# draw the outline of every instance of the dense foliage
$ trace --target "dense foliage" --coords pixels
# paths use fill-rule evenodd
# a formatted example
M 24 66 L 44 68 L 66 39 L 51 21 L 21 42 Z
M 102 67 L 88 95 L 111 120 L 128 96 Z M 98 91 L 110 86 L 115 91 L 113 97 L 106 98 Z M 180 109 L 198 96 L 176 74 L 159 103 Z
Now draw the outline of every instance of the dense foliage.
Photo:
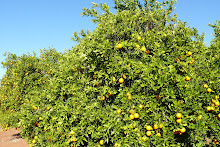
M 175 0 L 160 2 L 153 0 L 146 0 L 143 5 L 137 0 L 114 0 L 115 4 L 116 14 L 110 12 L 108 4 L 98 4 L 94 3 L 92 8 L 84 9 L 83 16 L 89 16 L 93 17 L 92 21 L 97 24 L 96 30 L 84 32 L 83 30 L 79 33 L 82 37 L 75 33 L 72 39 L 79 42 L 75 47 L 62 54 L 53 49 L 43 50 L 40 57 L 33 55 L 24 55 L 19 57 L 11 53 L 3 64 L 7 71 L 1 82 L 0 97 L 0 111 L 2 127 L 21 127 L 22 135 L 28 139 L 31 146 L 118 146 L 214 146 L 218 144 L 220 139 L 220 115 L 219 108 L 220 76 L 219 72 L 220 62 L 220 26 L 218 21 L 213 25 L 215 38 L 209 47 L 204 46 L 203 35 L 199 35 L 197 30 L 186 26 L 186 22 L 181 22 L 176 15 L 170 15 L 173 11 Z M 95 7 L 101 8 L 103 14 L 99 14 Z

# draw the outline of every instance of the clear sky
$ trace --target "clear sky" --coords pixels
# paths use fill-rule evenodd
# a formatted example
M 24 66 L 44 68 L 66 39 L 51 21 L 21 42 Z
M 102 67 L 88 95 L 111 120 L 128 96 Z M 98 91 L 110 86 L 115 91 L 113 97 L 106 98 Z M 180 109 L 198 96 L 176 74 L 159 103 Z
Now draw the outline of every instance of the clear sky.
M 40 49 L 47 48 L 54 48 L 61 53 L 65 49 L 69 49 L 77 44 L 70 40 L 74 31 L 80 31 L 81 29 L 88 30 L 95 29 L 96 26 L 92 23 L 88 17 L 81 17 L 80 14 L 83 8 L 92 6 L 91 2 L 101 3 L 100 2 L 107 2 L 112 10 L 113 4 L 114 4 L 112 0 L 43 0 L 0 0 L 0 62 L 6 60 L 3 55 L 6 51 L 12 53 L 19 55 L 36 52 L 37 54 Z M 179 17 L 182 21 L 186 21 L 189 26 L 198 28 L 200 34 L 204 31 L 206 35 L 205 40 L 208 46 L 213 37 L 210 35 L 213 33 L 213 29 L 208 26 L 208 23 L 213 23 L 217 20 L 220 20 L 220 0 L 213 0 L 209 1 L 203 0 L 178 0 L 174 13 L 177 13 Z M 4 70 L 0 64 L 0 79 L 6 71 Z

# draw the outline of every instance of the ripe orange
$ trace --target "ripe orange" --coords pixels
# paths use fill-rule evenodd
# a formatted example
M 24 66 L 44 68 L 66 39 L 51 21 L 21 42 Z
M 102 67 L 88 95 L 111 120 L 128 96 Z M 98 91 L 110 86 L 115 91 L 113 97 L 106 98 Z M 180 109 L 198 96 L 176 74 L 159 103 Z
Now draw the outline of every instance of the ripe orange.
M 160 130 L 161 129 L 163 128 L 163 124 L 162 122 L 159 126 Z
M 105 96 L 102 96 L 101 99 L 102 100 L 104 101 L 105 100 Z
M 122 79 L 121 77 L 119 80 L 119 83 L 121 83 L 121 85 L 124 81 L 123 77 Z
M 185 81 L 190 81 L 192 79 L 188 76 L 186 76 L 185 79 Z
M 76 142 L 77 140 L 76 136 L 75 138 L 74 136 L 72 139 L 73 142 Z
M 154 130 L 156 130 L 160 127 L 156 124 L 154 124 L 153 127 Z
M 157 100 L 161 99 L 161 96 L 159 95 L 157 95 L 156 99 L 157 97 Z
M 194 62 L 190 61 L 189 60 L 188 64 L 192 64 Z
M 129 118 L 132 120 L 135 118 L 133 114 L 130 114 Z
M 207 83 L 203 85 L 204 88 L 208 88 L 208 84 Z
M 193 52 L 189 51 L 187 52 L 188 56 L 191 56 L 193 54 L 191 53 Z
M 35 138 L 33 141 L 32 139 L 32 143 L 35 144 L 36 142 Z
M 100 145 L 104 145 L 104 140 L 100 140 Z
M 111 81 L 116 82 L 116 77 L 113 77 L 113 80 Z
M 141 36 L 138 36 L 137 39 L 139 42 L 141 40 Z
M 93 75 L 93 79 L 97 79 L 97 75 Z
M 176 116 L 177 118 L 181 118 L 182 116 L 182 114 L 181 113 L 177 113 Z
M 208 93 L 212 92 L 212 89 L 211 88 L 207 88 L 207 92 L 210 92 Z
M 149 125 L 147 125 L 146 128 L 147 131 L 151 131 L 152 129 L 153 128 Z
M 215 101 L 215 105 L 216 107 L 220 105 L 219 101 Z
M 126 96 L 130 96 L 132 94 L 129 92 L 127 92 Z
M 76 133 L 73 131 L 71 131 L 70 134 L 73 135 Z
M 142 139 L 142 140 L 146 142 L 148 140 L 147 136 L 143 136 Z
M 212 109 L 212 107 L 211 106 L 207 106 L 206 110 L 207 109 L 209 111 L 213 110 Z
M 114 146 L 115 147 L 120 147 L 120 144 L 119 143 L 115 143 Z
M 219 141 L 218 140 L 214 140 L 214 142 L 217 146 L 219 143 Z
M 121 114 L 122 112 L 121 108 L 120 110 L 119 108 L 117 111 L 118 114 Z
M 140 109 L 144 108 L 144 106 L 145 105 L 141 104 L 139 106 Z
M 143 46 L 141 49 L 142 52 L 146 52 L 146 47 Z
M 134 116 L 134 118 L 138 119 L 140 117 L 138 113 L 135 113 Z
M 161 133 L 159 131 L 156 135 L 156 136 L 161 137 Z
M 135 110 L 133 109 L 132 109 L 128 112 L 131 114 L 135 114 Z
M 112 96 L 112 92 L 110 92 L 109 91 L 108 96 Z
M 37 140 L 38 138 L 38 136 L 35 136 L 34 139 Z
M 132 95 L 129 95 L 128 98 L 130 101 L 132 99 Z
M 147 131 L 146 134 L 147 136 L 151 136 L 152 132 L 151 134 L 151 131 Z
M 201 120 L 202 119 L 202 115 L 199 115 L 198 118 L 198 120 Z
M 150 54 L 150 50 L 146 50 L 146 53 L 149 54 Z
M 182 119 L 177 119 L 176 121 L 177 123 L 181 123 Z
M 117 46 L 118 49 L 121 49 L 123 46 L 120 42 Z
M 140 49 L 140 45 L 136 45 L 136 48 Z
M 216 100 L 214 99 L 210 100 L 213 102 L 211 103 L 216 103 Z
M 185 133 L 186 131 L 185 127 L 181 128 L 180 131 L 181 133 Z
M 214 111 L 215 109 L 215 107 L 211 107 L 211 111 Z

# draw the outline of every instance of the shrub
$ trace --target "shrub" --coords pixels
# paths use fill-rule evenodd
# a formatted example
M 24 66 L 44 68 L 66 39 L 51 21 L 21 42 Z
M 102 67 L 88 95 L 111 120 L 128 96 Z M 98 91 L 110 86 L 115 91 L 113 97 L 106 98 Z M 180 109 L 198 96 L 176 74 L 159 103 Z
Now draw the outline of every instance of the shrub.
M 85 9 L 82 15 L 93 17 L 92 21 L 98 25 L 95 31 L 80 32 L 82 38 L 75 33 L 72 39 L 79 42 L 74 48 L 61 55 L 56 53 L 56 63 L 52 60 L 55 55 L 46 58 L 46 62 L 51 62 L 53 72 L 52 76 L 39 76 L 38 79 L 48 77 L 46 84 L 41 84 L 36 90 L 31 87 L 35 80 L 30 77 L 30 83 L 28 92 L 21 96 L 27 100 L 20 105 L 17 115 L 19 119 L 19 125 L 22 129 L 22 134 L 27 137 L 34 146 L 131 146 L 213 146 L 218 144 L 220 134 L 218 117 L 219 111 L 218 101 L 219 93 L 219 31 L 218 23 L 213 25 L 216 37 L 209 48 L 204 45 L 204 35 L 199 35 L 197 29 L 187 27 L 185 22 L 181 22 L 176 15 L 171 15 L 175 1 L 165 1 L 161 3 L 153 0 L 147 0 L 143 6 L 138 0 L 114 0 L 115 4 L 116 14 L 111 13 L 107 4 L 99 4 L 93 3 L 93 7 Z M 12 99 L 0 105 L 2 109 L 7 105 L 12 106 Z M 99 7 L 104 12 L 101 16 L 94 8 Z M 5 95 L 6 89 L 1 89 L 1 95 Z M 27 88 L 22 83 L 20 88 Z M 28 57 L 28 63 L 34 61 L 29 61 L 32 57 Z M 14 69 L 9 66 L 8 71 Z M 21 72 L 21 77 L 26 72 Z M 8 80 L 2 80 L 3 84 Z M 49 68 L 44 69 L 47 73 Z M 7 72 L 6 76 L 11 73 Z

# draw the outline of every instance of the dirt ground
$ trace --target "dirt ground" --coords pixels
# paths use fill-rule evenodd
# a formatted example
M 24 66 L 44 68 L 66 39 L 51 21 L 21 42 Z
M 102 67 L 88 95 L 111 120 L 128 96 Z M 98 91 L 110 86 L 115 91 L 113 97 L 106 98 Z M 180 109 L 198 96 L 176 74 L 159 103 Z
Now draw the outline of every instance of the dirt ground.
M 21 138 L 20 133 L 20 131 L 15 129 L 16 128 L 13 128 L 3 132 L 1 131 L 1 127 L 0 129 L 0 147 L 29 147 L 29 146 L 26 140 Z

